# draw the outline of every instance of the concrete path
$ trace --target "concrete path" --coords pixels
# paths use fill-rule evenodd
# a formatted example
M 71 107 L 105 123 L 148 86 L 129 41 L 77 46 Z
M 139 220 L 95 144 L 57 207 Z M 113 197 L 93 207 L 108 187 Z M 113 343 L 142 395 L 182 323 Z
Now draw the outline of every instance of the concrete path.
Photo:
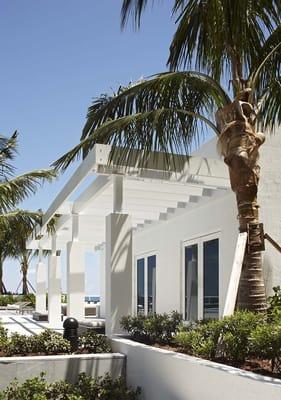
M 56 331 L 62 333 L 63 329 L 62 323 L 56 327 L 51 327 L 48 322 L 38 322 L 33 320 L 31 315 L 25 314 L 27 315 L 20 315 L 15 312 L 11 311 L 6 311 L 0 310 L 0 321 L 3 326 L 8 330 L 8 334 L 15 332 L 20 334 L 31 335 L 37 334 L 48 328 L 51 328 Z

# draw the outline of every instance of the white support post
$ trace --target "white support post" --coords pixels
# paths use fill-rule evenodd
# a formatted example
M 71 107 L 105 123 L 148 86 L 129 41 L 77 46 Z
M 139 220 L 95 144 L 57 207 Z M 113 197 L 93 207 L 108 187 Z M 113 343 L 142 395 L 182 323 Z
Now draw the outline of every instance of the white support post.
M 119 322 L 122 316 L 132 314 L 132 226 L 131 217 L 126 214 L 120 214 L 114 213 L 106 216 L 106 258 L 105 263 L 106 277 L 105 288 L 106 300 L 105 304 L 106 308 L 106 335 L 111 336 L 122 332 Z
M 235 309 L 235 305 L 237 297 L 238 290 L 242 267 L 246 247 L 247 239 L 247 232 L 239 233 L 238 237 L 232 269 L 227 292 L 223 314 L 223 317 L 233 315 Z
M 113 212 L 116 213 L 120 213 L 122 212 L 123 204 L 123 176 L 121 175 L 114 175 L 113 178 Z
M 84 248 L 82 244 L 78 241 L 79 233 L 79 218 L 78 214 L 72 214 L 72 241 L 67 243 L 67 316 L 75 318 L 79 321 L 84 320 L 85 312 L 85 271 Z
M 105 270 L 105 244 L 103 244 L 100 249 L 100 316 L 101 318 L 105 318 L 106 314 L 106 304 L 105 306 L 106 299 L 105 284 L 106 280 L 105 275 L 106 271 Z
M 45 313 L 46 311 L 46 268 L 43 262 L 43 253 L 42 249 L 39 243 L 39 254 L 37 267 L 36 272 L 36 301 L 35 308 L 36 312 L 41 313 Z
M 48 320 L 51 327 L 56 328 L 60 327 L 61 323 L 61 274 L 60 263 L 58 259 L 56 248 L 56 237 L 54 234 L 52 237 L 52 248 L 51 253 L 49 257 L 48 274 Z

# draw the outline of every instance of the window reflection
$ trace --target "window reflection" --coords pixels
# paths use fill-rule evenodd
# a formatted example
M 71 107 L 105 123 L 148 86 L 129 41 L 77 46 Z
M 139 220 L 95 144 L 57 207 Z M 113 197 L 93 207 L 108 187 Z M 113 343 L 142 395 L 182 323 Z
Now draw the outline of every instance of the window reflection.
M 148 313 L 155 313 L 156 311 L 156 257 L 154 254 L 153 256 L 149 256 L 147 259 L 147 268 L 148 280 L 147 284 L 148 292 Z
M 144 285 L 144 259 L 141 259 L 137 260 L 137 313 L 140 314 L 144 313 L 145 302 Z
M 198 320 L 198 246 L 199 245 L 195 244 L 190 246 L 185 247 L 185 320 Z
M 204 242 L 203 246 L 204 272 L 204 311 L 203 315 L 204 319 L 217 319 L 219 316 L 219 240 L 216 239 Z

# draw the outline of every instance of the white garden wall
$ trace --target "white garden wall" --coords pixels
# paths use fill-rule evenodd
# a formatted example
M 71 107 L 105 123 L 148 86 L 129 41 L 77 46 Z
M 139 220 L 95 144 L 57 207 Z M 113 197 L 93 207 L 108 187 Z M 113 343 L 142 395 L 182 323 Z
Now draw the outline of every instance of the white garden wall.
M 121 354 L 111 354 L 98 354 L 76 355 L 41 356 L 19 357 L 4 357 L 0 358 L 0 390 L 5 389 L 10 382 L 15 378 L 22 382 L 32 377 L 39 376 L 43 370 L 46 374 L 45 378 L 50 382 L 58 380 L 65 379 L 73 383 L 77 381 L 78 374 L 83 372 L 90 376 L 95 377 L 102 376 L 108 372 L 114 379 L 125 374 L 125 356 Z
M 141 400 L 261 400 L 280 400 L 281 396 L 281 380 L 265 377 L 221 364 L 215 363 L 189 356 L 164 350 L 158 349 L 125 339 L 112 339 L 112 345 L 114 350 L 126 354 L 127 358 L 127 384 L 133 386 L 141 386 L 142 390 Z

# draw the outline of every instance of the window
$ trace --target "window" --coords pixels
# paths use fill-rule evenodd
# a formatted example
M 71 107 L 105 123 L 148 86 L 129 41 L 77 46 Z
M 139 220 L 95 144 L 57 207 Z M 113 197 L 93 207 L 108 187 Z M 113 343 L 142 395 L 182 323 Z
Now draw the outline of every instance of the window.
M 219 238 L 212 236 L 206 236 L 184 244 L 184 315 L 186 320 L 209 319 L 215 319 L 219 317 Z
M 149 256 L 137 259 L 137 285 L 136 283 L 137 291 L 137 314 L 146 314 L 156 313 L 156 255 Z

